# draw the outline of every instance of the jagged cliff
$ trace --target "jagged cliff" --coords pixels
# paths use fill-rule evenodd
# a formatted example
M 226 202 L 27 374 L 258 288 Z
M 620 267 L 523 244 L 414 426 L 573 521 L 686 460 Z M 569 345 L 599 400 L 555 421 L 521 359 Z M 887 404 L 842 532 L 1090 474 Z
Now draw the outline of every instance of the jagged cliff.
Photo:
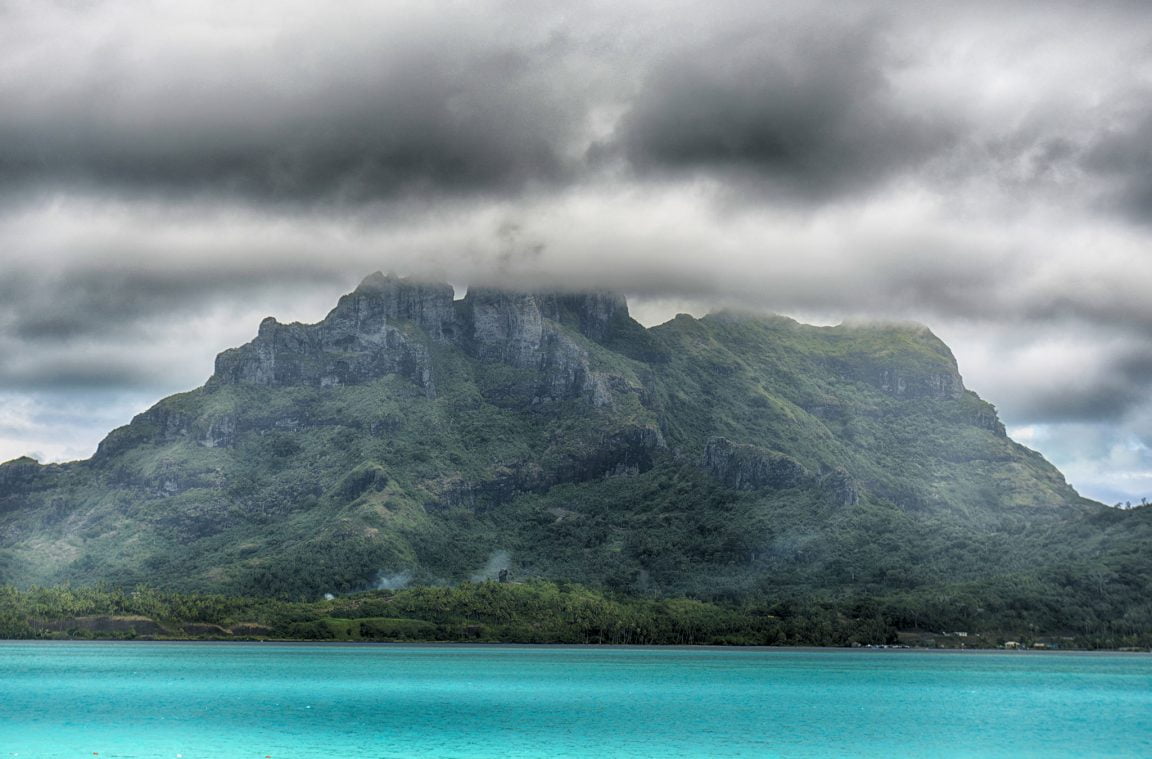
M 538 372 L 538 382 L 533 390 L 533 402 L 582 398 L 597 406 L 611 403 L 610 378 L 593 371 L 588 351 L 571 332 L 602 341 L 617 318 L 628 319 L 627 308 L 621 297 L 603 294 L 560 294 L 518 293 L 487 289 L 472 289 L 460 303 L 455 303 L 451 286 L 411 282 L 377 272 L 364 280 L 354 292 L 341 298 L 335 309 L 318 325 L 280 324 L 272 316 L 263 321 L 255 341 L 219 355 L 209 386 L 232 383 L 271 386 L 330 386 L 367 383 L 393 373 L 411 380 L 431 398 L 436 396 L 436 380 L 431 354 L 437 345 L 451 345 L 473 358 Z
M 284 324 L 265 318 L 251 343 L 222 352 L 205 387 L 165 399 L 107 437 L 92 460 L 44 467 L 26 458 L 0 465 L 0 575 L 15 583 L 93 580 L 299 596 L 369 587 L 381 576 L 443 582 L 502 570 L 648 592 L 748 592 L 765 584 L 816 588 L 834 583 L 923 582 L 1019 570 L 1011 555 L 988 560 L 1009 539 L 1005 524 L 1045 522 L 1051 531 L 1089 517 L 1100 507 L 1080 499 L 1049 463 L 1007 438 L 993 408 L 965 388 L 951 352 L 928 329 L 914 325 L 810 327 L 785 318 L 717 314 L 698 320 L 685 315 L 649 330 L 632 320 L 623 297 L 602 293 L 520 292 L 475 287 L 457 301 L 450 286 L 376 274 L 367 278 L 318 324 Z M 877 559 L 873 545 L 885 534 L 900 534 L 901 546 Z M 938 546 L 955 538 L 971 547 L 967 554 Z

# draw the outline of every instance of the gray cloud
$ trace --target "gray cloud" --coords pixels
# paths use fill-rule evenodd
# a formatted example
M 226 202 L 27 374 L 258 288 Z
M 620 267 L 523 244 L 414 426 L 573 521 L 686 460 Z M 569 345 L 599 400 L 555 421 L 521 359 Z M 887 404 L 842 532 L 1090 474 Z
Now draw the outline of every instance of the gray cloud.
M 808 204 L 876 192 L 892 180 L 909 177 L 929 187 L 977 176 L 1060 184 L 1058 175 L 1082 165 L 1103 174 L 1127 151 L 1121 134 L 1087 133 L 1085 124 L 1126 108 L 1136 76 L 1120 76 L 1091 109 L 1068 107 L 1067 84 L 1043 72 L 1053 40 L 1030 40 L 1017 60 L 994 61 L 1023 34 L 1055 17 L 1054 35 L 1088 30 L 1139 50 L 1129 17 L 1143 12 L 1125 5 L 1023 4 L 1010 20 L 980 2 L 961 9 L 933 2 L 914 9 L 884 0 L 856 4 L 780 3 L 767 7 L 734 1 L 667 6 L 638 3 L 611 10 L 588 3 L 557 5 L 490 0 L 467 7 L 348 2 L 339 13 L 318 13 L 306 2 L 290 2 L 281 9 L 230 13 L 214 6 L 125 2 L 90 4 L 16 4 L 0 8 L 0 87 L 0 192 L 11 199 L 67 190 L 102 195 L 232 198 L 236 201 L 344 208 L 408 199 L 517 197 L 595 183 L 619 168 L 647 179 L 689 176 L 775 191 L 777 196 Z M 1028 98 L 988 103 L 981 89 L 993 63 L 1033 78 Z M 1062 39 L 1070 56 L 1093 53 L 1093 39 Z M 998 29 L 988 40 L 969 40 L 973 18 Z
M 114 268 L 76 267 L 53 273 L 15 269 L 0 284 L 0 390 L 75 390 L 128 388 L 166 393 L 202 382 L 211 370 L 211 354 L 226 346 L 205 341 L 204 329 L 221 330 L 220 339 L 246 339 L 260 317 L 260 306 L 271 308 L 306 292 L 314 299 L 318 291 L 341 292 L 348 283 L 331 268 L 290 263 L 267 269 L 242 262 L 227 268 Z M 220 322 L 239 316 L 244 320 L 229 327 Z
M 1152 89 L 1133 94 L 1118 123 L 1110 124 L 1083 152 L 1081 164 L 1086 172 L 1102 178 L 1107 184 L 1103 199 L 1141 224 L 1152 224 L 1152 152 L 1149 148 L 1152 143 Z
M 290 263 L 267 271 L 246 266 L 201 270 L 184 268 L 172 270 L 75 268 L 47 276 L 27 271 L 14 271 L 0 285 L 0 321 L 6 325 L 5 333 L 18 340 L 33 343 L 66 342 L 93 336 L 135 332 L 160 320 L 175 320 L 199 313 L 222 301 L 261 297 L 261 293 L 294 287 L 343 284 L 344 278 L 321 266 Z
M 866 188 L 919 165 L 955 144 L 961 127 L 950 115 L 920 110 L 899 100 L 890 80 L 890 70 L 901 65 L 887 32 L 887 23 L 878 17 L 851 22 L 819 15 L 791 27 L 770 24 L 731 31 L 698 47 L 677 51 L 672 58 L 657 65 L 621 122 L 616 138 L 628 159 L 640 172 L 675 172 L 716 174 L 813 199 Z
M 1072 422 L 1116 423 L 1122 420 L 1131 412 L 1142 406 L 1147 401 L 1148 375 L 1135 376 L 1120 369 L 1109 368 L 1100 375 L 1034 392 L 1013 404 L 1012 413 L 1015 418 L 1050 424 Z
M 36 16 L 25 7 L 15 12 L 42 38 L 39 48 L 17 38 L 17 23 L 6 39 L 15 49 L 5 67 L 29 69 L 0 83 L 0 176 L 6 188 L 71 186 L 98 192 L 173 192 L 236 196 L 260 200 L 358 203 L 407 195 L 513 192 L 530 182 L 558 183 L 571 171 L 565 152 L 586 106 L 574 91 L 554 79 L 571 52 L 564 35 L 547 22 L 513 35 L 461 8 L 458 19 L 426 11 L 395 19 L 350 3 L 343 21 L 334 15 L 312 21 L 287 15 L 271 28 L 253 29 L 237 24 L 215 38 L 182 29 L 179 16 L 153 19 L 123 19 L 116 5 L 60 7 Z
M 262 315 L 314 321 L 363 274 L 378 269 L 448 277 L 452 282 L 622 288 L 649 301 L 791 312 L 831 323 L 845 317 L 912 318 L 926 322 L 952 343 L 971 386 L 995 402 L 1010 422 L 1097 435 L 1088 463 L 1044 433 L 1035 438 L 1097 479 L 1144 460 L 1114 453 L 1130 440 L 1150 440 L 1152 310 L 1148 220 L 1152 205 L 1152 102 L 1145 79 L 1152 53 L 1152 5 L 1132 2 L 972 2 L 752 3 L 745 0 L 534 3 L 504 0 L 459 4 L 349 0 L 336 12 L 304 0 L 273 5 L 133 0 L 86 3 L 0 2 L 0 388 L 10 409 L 49 385 L 54 396 L 0 429 L 0 447 L 18 453 L 21 439 L 52 456 L 72 455 L 51 443 L 69 424 L 88 425 L 67 452 L 94 446 L 109 419 L 52 421 L 52 437 L 33 433 L 46 408 L 95 388 L 134 388 L 133 402 L 203 382 L 215 351 L 250 339 Z

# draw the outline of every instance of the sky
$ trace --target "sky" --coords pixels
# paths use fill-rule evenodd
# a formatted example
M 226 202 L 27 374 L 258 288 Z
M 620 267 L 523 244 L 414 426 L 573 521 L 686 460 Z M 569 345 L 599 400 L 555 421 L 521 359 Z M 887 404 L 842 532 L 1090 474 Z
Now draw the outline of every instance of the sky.
M 645 323 L 722 307 L 781 313 L 821 324 L 853 319 L 912 319 L 926 324 L 954 349 L 967 386 L 996 405 L 1013 438 L 1046 454 L 1082 493 L 1110 503 L 1152 495 L 1152 5 L 1118 0 L 1017 2 L 631 1 L 317 2 L 0 0 L 0 461 L 27 454 L 48 462 L 88 457 L 104 434 L 165 395 L 203 384 L 217 352 L 251 339 L 262 316 L 315 322 L 365 275 L 376 270 L 477 285 L 619 289 Z

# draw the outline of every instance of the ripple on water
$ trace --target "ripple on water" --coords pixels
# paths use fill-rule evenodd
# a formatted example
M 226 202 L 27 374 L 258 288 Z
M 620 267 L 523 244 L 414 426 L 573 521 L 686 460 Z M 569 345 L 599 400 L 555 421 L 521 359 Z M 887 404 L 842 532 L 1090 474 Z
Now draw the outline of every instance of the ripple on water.
M 534 757 L 1005 756 L 1152 756 L 1152 657 L 1139 655 L 1001 654 L 713 649 L 617 649 L 542 647 L 327 646 L 254 644 L 20 642 L 0 644 L 0 757 L 214 757 Z

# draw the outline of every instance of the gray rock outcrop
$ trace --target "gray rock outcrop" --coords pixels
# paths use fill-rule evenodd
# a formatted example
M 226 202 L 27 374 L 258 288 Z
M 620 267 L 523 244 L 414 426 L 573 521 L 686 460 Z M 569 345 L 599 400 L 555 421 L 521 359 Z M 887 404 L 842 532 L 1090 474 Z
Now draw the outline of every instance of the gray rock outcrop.
M 878 370 L 872 381 L 885 392 L 898 398 L 922 398 L 951 399 L 960 397 L 965 389 L 957 371 L 936 371 L 916 373 L 888 368 Z
M 309 385 L 323 387 L 363 383 L 393 373 L 407 378 L 433 397 L 436 391 L 432 354 L 435 344 L 451 344 L 482 360 L 540 372 L 528 403 L 583 399 L 598 406 L 611 404 L 613 379 L 593 370 L 589 352 L 572 331 L 594 341 L 607 339 L 618 320 L 629 318 L 626 303 L 622 296 L 600 293 L 569 294 L 518 292 L 489 288 L 471 288 L 462 302 L 454 302 L 451 285 L 423 283 L 377 272 L 367 278 L 318 324 L 282 324 L 270 316 L 261 323 L 256 339 L 245 345 L 219 354 L 210 384 L 243 384 L 267 386 Z M 229 432 L 212 435 L 213 440 L 227 441 Z
M 619 294 L 599 292 L 589 293 L 551 293 L 540 296 L 542 313 L 550 320 L 571 327 L 590 339 L 600 343 L 609 338 L 617 320 L 627 319 L 629 315 L 626 299 Z
M 717 479 L 728 487 L 739 490 L 780 489 L 800 486 L 809 481 L 811 476 L 804 466 L 790 456 L 753 445 L 734 443 L 722 437 L 712 437 L 706 444 L 703 463 L 705 468 Z
M 611 320 L 628 313 L 622 298 L 598 294 L 564 295 L 512 292 L 488 288 L 472 288 L 463 301 L 461 311 L 464 330 L 463 347 L 480 360 L 505 363 L 515 367 L 540 372 L 532 401 L 536 403 L 583 398 L 597 407 L 611 404 L 610 378 L 593 370 L 588 350 L 564 330 L 565 325 L 592 339 L 606 335 Z
M 0 509 L 8 499 L 48 486 L 49 482 L 49 472 L 54 467 L 42 465 L 33 458 L 23 456 L 16 459 L 0 464 Z
M 860 489 L 857 483 L 845 469 L 838 467 L 821 478 L 821 485 L 832 497 L 834 502 L 842 506 L 854 506 L 859 503 L 861 496 Z
M 318 325 L 282 324 L 272 317 L 262 320 L 256 339 L 242 347 L 222 352 L 216 359 L 215 373 L 209 384 L 244 384 L 270 386 L 311 385 L 320 387 L 361 383 L 396 373 L 409 379 L 431 396 L 435 395 L 428 341 L 444 341 L 455 335 L 455 316 L 450 285 L 430 285 L 376 273 L 365 279 L 354 292 L 342 297 L 335 309 Z

